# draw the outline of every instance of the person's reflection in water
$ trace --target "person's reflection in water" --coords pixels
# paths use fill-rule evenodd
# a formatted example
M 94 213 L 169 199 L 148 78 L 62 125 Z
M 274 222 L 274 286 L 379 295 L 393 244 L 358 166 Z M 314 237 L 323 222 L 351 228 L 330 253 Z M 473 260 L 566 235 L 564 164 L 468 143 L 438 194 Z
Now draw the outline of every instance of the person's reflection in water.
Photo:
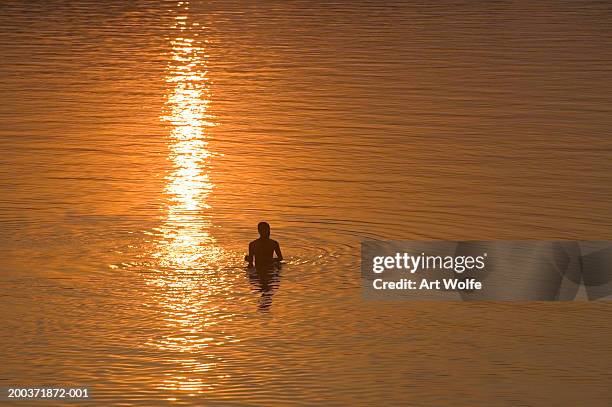
M 281 250 L 278 242 L 270 238 L 270 225 L 266 222 L 260 222 L 258 225 L 258 230 L 260 237 L 249 244 L 248 253 L 244 258 L 248 263 L 248 278 L 261 294 L 259 310 L 267 310 L 271 305 L 273 292 L 278 288 L 280 277 L 281 262 L 283 259 Z
M 268 311 L 272 304 L 272 297 L 274 293 L 279 287 L 281 265 L 279 264 L 266 269 L 249 268 L 247 272 L 250 283 L 254 286 L 253 291 L 262 293 L 261 294 L 258 307 L 260 311 Z

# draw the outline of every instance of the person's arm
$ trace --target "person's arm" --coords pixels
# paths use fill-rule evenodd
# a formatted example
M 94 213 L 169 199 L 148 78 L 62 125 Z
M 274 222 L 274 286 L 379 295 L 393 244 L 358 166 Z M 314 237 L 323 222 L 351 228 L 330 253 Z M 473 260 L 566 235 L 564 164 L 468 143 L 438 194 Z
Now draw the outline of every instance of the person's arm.
M 250 242 L 247 256 L 245 256 L 245 260 L 248 261 L 248 267 L 253 267 L 254 252 L 253 247 L 253 243 L 251 243 Z
M 274 260 L 279 262 L 283 260 L 283 257 L 281 251 L 280 246 L 278 242 L 276 242 L 275 248 L 274 250 L 276 254 L 277 258 Z

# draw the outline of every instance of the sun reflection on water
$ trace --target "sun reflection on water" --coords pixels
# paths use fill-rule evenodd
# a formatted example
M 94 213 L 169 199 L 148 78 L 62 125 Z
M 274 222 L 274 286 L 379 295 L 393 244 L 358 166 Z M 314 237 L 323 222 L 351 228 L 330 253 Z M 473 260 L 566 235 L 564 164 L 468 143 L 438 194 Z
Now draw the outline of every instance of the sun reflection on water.
M 154 289 L 156 296 L 151 306 L 159 310 L 164 323 L 163 329 L 146 344 L 168 354 L 174 367 L 166 372 L 159 387 L 168 391 L 179 391 L 191 394 L 200 393 L 214 385 L 209 381 L 217 362 L 210 348 L 235 339 L 217 325 L 228 316 L 215 296 L 231 285 L 216 271 L 224 255 L 211 233 L 211 208 L 207 202 L 214 185 L 210 178 L 210 160 L 215 156 L 209 149 L 207 128 L 214 125 L 214 116 L 208 111 L 211 98 L 207 68 L 206 42 L 198 39 L 197 24 L 190 23 L 187 14 L 188 2 L 179 2 L 178 7 L 181 15 L 177 16 L 173 28 L 177 32 L 170 40 L 171 52 L 166 75 L 167 90 L 164 115 L 160 119 L 169 125 L 169 156 L 173 169 L 166 178 L 165 194 L 167 201 L 164 221 L 157 231 L 159 236 L 153 255 L 158 271 L 152 275 L 148 282 Z
M 180 35 L 171 40 L 172 56 L 168 66 L 166 81 L 169 85 L 166 103 L 166 113 L 161 119 L 170 124 L 170 157 L 174 167 L 173 171 L 167 178 L 166 193 L 169 198 L 166 221 L 161 231 L 165 239 L 157 255 L 161 266 L 190 270 L 202 267 L 203 263 L 214 260 L 217 250 L 214 244 L 214 238 L 210 235 L 211 219 L 207 199 L 214 186 L 209 177 L 209 168 L 211 155 L 205 130 L 209 126 L 214 125 L 212 116 L 207 112 L 210 101 L 209 82 L 207 75 L 205 51 L 194 38 L 188 38 L 187 33 L 182 29 Z M 184 28 L 185 16 L 178 16 L 176 28 Z

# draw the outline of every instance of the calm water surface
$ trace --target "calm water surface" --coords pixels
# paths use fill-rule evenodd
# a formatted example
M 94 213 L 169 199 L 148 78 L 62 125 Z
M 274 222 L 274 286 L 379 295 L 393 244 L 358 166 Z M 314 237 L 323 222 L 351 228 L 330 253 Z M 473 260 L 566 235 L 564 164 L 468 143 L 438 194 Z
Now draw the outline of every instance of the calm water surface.
M 612 310 L 607 304 L 397 303 L 366 302 L 361 296 L 358 265 L 360 239 L 612 239 L 612 48 L 610 44 L 612 8 L 607 2 L 477 3 L 332 2 L 6 1 L 0 7 L 0 163 L 0 305 L 1 385 L 90 385 L 95 405 L 203 404 L 416 405 L 609 405 L 612 355 L 609 344 Z M 268 220 L 288 259 L 276 278 L 264 285 L 245 271 L 242 259 L 259 220 Z

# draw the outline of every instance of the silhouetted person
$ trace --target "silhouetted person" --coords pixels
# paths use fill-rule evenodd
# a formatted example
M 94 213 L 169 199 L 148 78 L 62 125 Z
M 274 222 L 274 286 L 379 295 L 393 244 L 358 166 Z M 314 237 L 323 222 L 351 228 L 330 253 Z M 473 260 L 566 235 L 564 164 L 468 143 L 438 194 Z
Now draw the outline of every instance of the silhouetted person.
M 270 238 L 270 225 L 266 222 L 260 222 L 258 225 L 258 229 L 260 237 L 249 244 L 248 254 L 244 259 L 249 262 L 249 267 L 253 267 L 253 263 L 257 269 L 261 270 L 269 268 L 283 259 L 279 244 L 278 242 Z M 276 258 L 273 257 L 276 252 Z

